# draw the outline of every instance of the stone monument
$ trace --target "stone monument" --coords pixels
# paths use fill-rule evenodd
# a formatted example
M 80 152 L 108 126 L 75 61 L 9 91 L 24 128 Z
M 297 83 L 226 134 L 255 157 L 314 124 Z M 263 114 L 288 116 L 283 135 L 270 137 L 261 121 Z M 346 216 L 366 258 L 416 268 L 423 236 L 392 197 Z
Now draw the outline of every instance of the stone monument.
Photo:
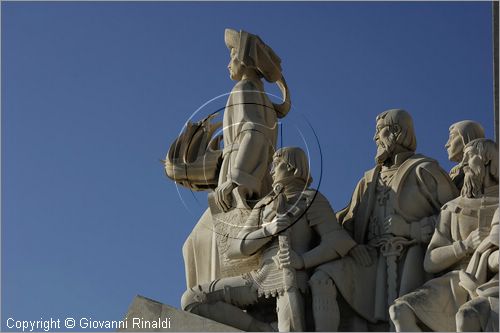
M 465 172 L 464 184 L 459 197 L 447 203 L 442 207 L 438 220 L 438 224 L 425 255 L 424 268 L 428 273 L 447 273 L 442 276 L 429 281 L 417 290 L 399 298 L 391 308 L 391 317 L 398 331 L 419 331 L 423 328 L 429 328 L 434 331 L 450 331 L 476 329 L 480 328 L 486 330 L 495 324 L 498 329 L 498 228 L 491 228 L 494 213 L 498 206 L 498 145 L 489 139 L 476 139 L 465 145 L 461 167 Z M 481 294 L 496 298 L 496 306 L 492 306 L 493 311 L 497 311 L 496 322 L 494 319 L 488 326 L 489 312 L 480 309 L 485 306 L 485 301 L 481 306 L 479 296 L 484 286 L 496 285 L 496 296 L 494 290 Z M 479 311 L 480 319 L 472 317 Z M 479 320 L 481 325 L 476 325 Z
M 231 79 L 237 81 L 227 100 L 222 122 L 224 146 L 222 150 L 218 149 L 219 138 L 210 139 L 219 124 L 211 124 L 210 117 L 195 125 L 189 124 L 182 134 L 171 147 L 166 162 L 167 176 L 183 185 L 198 190 L 215 189 L 209 200 L 212 210 L 208 208 L 202 216 L 185 243 L 183 249 L 187 287 L 210 282 L 217 278 L 237 275 L 257 267 L 258 261 L 252 257 L 236 261 L 227 258 L 228 239 L 236 236 L 254 204 L 271 191 L 270 162 L 275 151 L 278 129 L 277 119 L 285 117 L 291 107 L 289 91 L 281 70 L 281 58 L 257 36 L 244 31 L 226 29 L 224 37 L 226 45 L 230 52 L 230 61 L 228 67 Z M 262 79 L 271 82 L 276 82 L 283 94 L 283 104 L 276 104 L 271 102 L 264 90 Z M 186 158 L 182 158 L 181 151 L 193 151 L 197 153 L 192 163 L 186 163 Z M 203 138 L 198 145 L 195 138 Z M 176 173 L 173 166 L 182 171 Z
M 280 58 L 261 38 L 248 32 L 225 29 L 224 40 L 230 54 L 228 67 L 230 76 L 236 83 L 229 96 L 220 122 L 215 121 L 217 114 L 211 114 L 198 122 L 188 122 L 170 147 L 165 163 L 165 173 L 176 183 L 195 191 L 208 191 L 208 206 L 183 246 L 187 287 L 182 297 L 181 310 L 138 296 L 130 307 L 127 318 L 137 317 L 168 322 L 174 317 L 177 325 L 164 331 L 362 331 L 416 330 L 477 331 L 498 330 L 498 145 L 484 138 L 484 131 L 480 124 L 468 120 L 455 123 L 449 129 L 449 139 L 445 146 L 450 160 L 459 163 L 447 174 L 434 159 L 416 153 L 417 144 L 412 117 L 403 109 L 391 109 L 377 115 L 374 139 L 376 146 L 375 166 L 361 177 L 346 208 L 335 214 L 327 198 L 310 186 L 312 181 L 307 155 L 300 147 L 276 148 L 279 119 L 285 117 L 290 109 L 290 95 L 282 71 Z M 283 96 L 282 104 L 272 103 L 264 89 L 263 79 L 278 86 Z
M 376 166 L 365 173 L 354 190 L 350 204 L 338 214 L 339 221 L 352 235 L 358 245 L 344 258 L 319 266 L 311 279 L 311 291 L 314 298 L 323 299 L 319 303 L 313 302 L 313 308 L 316 330 L 325 331 L 334 331 L 338 329 L 342 312 L 337 303 L 338 295 L 342 295 L 350 308 L 355 311 L 356 325 L 349 328 L 364 331 L 369 330 L 367 324 L 388 323 L 388 308 L 396 298 L 415 289 L 424 283 L 427 277 L 423 269 L 423 256 L 428 242 L 434 230 L 434 217 L 442 205 L 457 195 L 457 191 L 447 174 L 434 160 L 419 154 L 415 154 L 416 142 L 412 119 L 408 112 L 400 109 L 393 109 L 381 113 L 377 118 L 374 140 L 377 146 Z
M 281 331 L 304 331 L 307 327 L 305 319 L 305 298 L 307 294 L 308 270 L 322 263 L 344 256 L 356 243 L 338 223 L 326 198 L 316 191 L 308 188 L 311 179 L 309 172 L 307 156 L 300 148 L 287 148 L 279 149 L 275 154 L 271 174 L 273 178 L 274 191 L 269 195 L 257 203 L 238 236 L 231 241 L 230 252 L 232 257 L 240 258 L 252 255 L 260 250 L 260 264 L 258 268 L 242 275 L 219 279 L 187 290 L 182 299 L 182 307 L 186 310 L 244 330 L 253 331 L 271 331 L 277 328 Z M 277 325 L 258 321 L 242 310 L 247 306 L 257 304 L 262 297 L 276 297 Z

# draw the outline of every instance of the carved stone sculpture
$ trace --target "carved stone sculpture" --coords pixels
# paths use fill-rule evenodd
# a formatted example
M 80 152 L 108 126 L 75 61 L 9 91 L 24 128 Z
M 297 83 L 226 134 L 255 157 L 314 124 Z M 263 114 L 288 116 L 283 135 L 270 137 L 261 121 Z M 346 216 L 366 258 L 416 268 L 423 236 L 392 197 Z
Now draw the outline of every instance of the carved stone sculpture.
M 498 270 L 499 264 L 499 228 L 500 212 L 498 207 L 493 217 L 489 236 L 481 242 L 471 259 L 467 268 L 465 271 L 460 272 L 460 285 L 468 291 L 470 300 L 460 307 L 456 315 L 457 331 L 462 332 L 477 332 L 475 331 L 495 332 L 499 332 L 499 274 Z
M 425 256 L 424 267 L 428 273 L 447 273 L 442 276 L 429 281 L 419 289 L 398 299 L 391 308 L 391 317 L 398 331 L 418 331 L 425 327 L 435 331 L 452 331 L 475 328 L 479 326 L 467 324 L 474 320 L 471 311 L 485 311 L 486 303 L 476 299 L 481 292 L 480 286 L 486 287 L 486 283 L 494 274 L 493 280 L 496 285 L 496 296 L 498 300 L 498 251 L 498 234 L 494 232 L 489 235 L 494 213 L 498 206 L 498 145 L 489 139 L 476 139 L 467 144 L 464 149 L 461 167 L 465 174 L 461 196 L 449 202 L 442 207 L 438 220 L 438 224 L 433 235 Z M 480 326 L 485 329 L 487 320 L 483 320 Z M 482 318 L 489 318 L 488 310 Z M 454 319 L 458 318 L 458 325 Z M 495 311 L 498 311 L 498 302 Z
M 335 331 L 339 328 L 340 316 L 336 292 L 340 292 L 350 308 L 358 315 L 372 323 L 382 322 L 382 326 L 387 325 L 388 318 L 388 307 L 396 297 L 403 295 L 422 285 L 427 279 L 422 265 L 426 246 L 434 230 L 434 217 L 442 205 L 457 196 L 457 192 L 448 175 L 435 160 L 415 153 L 416 141 L 411 116 L 404 110 L 394 109 L 383 112 L 377 117 L 376 130 L 374 139 L 377 146 L 376 167 L 366 172 L 357 185 L 349 205 L 337 215 L 344 228 L 350 232 L 357 244 L 345 257 L 319 266 L 310 281 L 313 300 L 313 309 L 316 331 Z M 358 326 L 357 330 L 367 330 L 367 326 Z M 357 323 L 367 324 L 363 319 Z
M 222 153 L 218 148 L 219 138 L 211 138 L 217 125 L 212 125 L 209 118 L 197 124 L 189 124 L 184 132 L 172 146 L 167 159 L 166 168 L 167 174 L 182 185 L 198 190 L 216 189 L 211 200 L 212 206 L 205 211 L 183 246 L 183 253 L 188 287 L 209 282 L 217 278 L 242 273 L 253 268 L 257 261 L 239 261 L 238 265 L 229 261 L 225 252 L 227 239 L 236 235 L 256 202 L 271 191 L 271 179 L 269 172 L 272 156 L 275 151 L 278 129 L 277 119 L 285 116 L 290 109 L 290 98 L 287 86 L 281 70 L 281 61 L 274 51 L 257 36 L 244 31 L 225 30 L 225 42 L 230 52 L 229 70 L 231 79 L 237 81 L 229 96 L 223 115 L 223 138 L 224 146 Z M 269 82 L 276 82 L 283 94 L 283 104 L 274 104 L 265 93 L 262 78 Z M 190 147 L 196 139 L 200 142 L 196 147 Z
M 172 143 L 164 162 L 166 175 L 171 179 L 183 186 L 197 191 L 201 191 L 211 189 L 215 189 L 217 185 L 222 158 L 222 151 L 219 146 L 222 137 L 220 135 L 213 137 L 215 132 L 222 126 L 222 122 L 212 123 L 212 119 L 217 115 L 213 114 L 196 123 L 188 122 L 185 129 L 177 139 Z
M 466 144 L 475 139 L 485 137 L 484 130 L 480 124 L 476 122 L 468 120 L 464 120 L 451 125 L 449 129 L 449 138 L 445 146 L 447 150 L 449 160 L 454 162 L 461 163 L 463 156 L 463 149 Z M 459 164 L 458 164 L 451 169 L 449 174 L 452 180 L 459 190 L 462 188 L 464 176 Z
M 271 179 L 269 175 L 269 168 L 276 145 L 278 125 L 277 119 L 285 116 L 291 108 L 288 90 L 281 69 L 281 59 L 257 36 L 244 31 L 237 32 L 231 29 L 225 29 L 225 42 L 230 51 L 230 61 L 228 66 L 230 73 L 231 79 L 238 81 L 228 99 L 224 113 L 223 126 L 223 137 L 224 143 L 223 160 L 219 180 L 219 185 L 215 191 L 216 204 L 226 211 L 233 207 L 244 208 L 250 208 L 253 204 L 247 200 L 257 200 L 270 191 Z M 285 101 L 278 105 L 271 102 L 264 90 L 263 77 L 269 82 L 277 82 L 283 93 Z
M 355 244 L 353 240 L 337 221 L 327 199 L 318 192 L 308 188 L 311 181 L 306 154 L 299 148 L 283 148 L 274 153 L 272 173 L 274 191 L 256 204 L 240 233 L 231 241 L 229 253 L 232 258 L 243 258 L 258 253 L 260 260 L 259 268 L 242 275 L 223 278 L 188 289 L 184 294 L 182 300 L 183 309 L 244 330 L 253 331 L 266 331 L 275 330 L 276 326 L 256 319 L 242 309 L 257 304 L 267 297 L 276 297 L 277 326 L 280 331 L 306 331 L 304 296 L 307 290 L 308 270 L 322 263 L 346 255 Z

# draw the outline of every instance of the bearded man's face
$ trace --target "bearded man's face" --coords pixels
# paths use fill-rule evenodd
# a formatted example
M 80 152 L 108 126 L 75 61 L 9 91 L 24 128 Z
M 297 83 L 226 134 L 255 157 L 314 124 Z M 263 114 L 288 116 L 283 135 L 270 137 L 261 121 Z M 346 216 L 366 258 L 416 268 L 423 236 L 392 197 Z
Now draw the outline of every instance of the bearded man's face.
M 465 197 L 472 198 L 477 198 L 481 196 L 484 192 L 483 187 L 483 183 L 486 169 L 483 160 L 474 147 L 467 147 L 464 151 L 463 159 L 461 164 L 465 175 L 464 180 L 464 184 L 461 191 L 461 195 Z
M 377 146 L 377 150 L 376 159 L 377 163 L 382 164 L 389 158 L 392 157 L 394 151 L 396 147 L 396 140 L 393 134 L 390 130 L 390 126 L 385 124 L 384 119 L 379 119 L 377 122 L 376 131 L 374 136 L 374 140 Z

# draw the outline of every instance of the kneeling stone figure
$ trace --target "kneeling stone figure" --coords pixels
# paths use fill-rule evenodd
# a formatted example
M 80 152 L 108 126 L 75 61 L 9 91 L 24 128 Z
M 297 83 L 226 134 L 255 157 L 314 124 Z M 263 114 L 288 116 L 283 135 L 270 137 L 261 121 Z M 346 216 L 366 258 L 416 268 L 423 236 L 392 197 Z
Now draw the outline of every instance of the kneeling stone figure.
M 271 174 L 273 178 L 274 192 L 263 199 L 255 206 L 238 237 L 231 241 L 230 250 L 232 258 L 251 256 L 260 250 L 260 268 L 239 276 L 223 278 L 188 289 L 182 297 L 182 309 L 246 331 L 274 331 L 276 326 L 257 320 L 243 310 L 249 306 L 256 304 L 264 297 L 276 297 L 278 326 L 279 331 L 306 331 L 304 301 L 309 275 L 309 269 L 323 263 L 346 255 L 355 244 L 354 240 L 340 227 L 326 198 L 317 191 L 307 188 L 312 180 L 309 173 L 308 162 L 304 151 L 299 148 L 287 147 L 279 150 L 274 154 Z

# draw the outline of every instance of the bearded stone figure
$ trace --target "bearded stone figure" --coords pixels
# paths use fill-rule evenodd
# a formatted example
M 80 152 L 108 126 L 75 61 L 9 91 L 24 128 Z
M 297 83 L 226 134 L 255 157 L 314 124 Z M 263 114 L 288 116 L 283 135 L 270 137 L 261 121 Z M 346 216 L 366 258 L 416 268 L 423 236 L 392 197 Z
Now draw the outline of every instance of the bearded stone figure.
M 493 217 L 498 205 L 498 145 L 489 139 L 476 139 L 466 145 L 463 152 L 463 159 L 460 165 L 464 172 L 464 184 L 459 197 L 445 204 L 442 208 L 438 219 L 438 223 L 426 253 L 424 263 L 425 270 L 430 273 L 446 274 L 429 281 L 417 290 L 399 298 L 391 308 L 391 317 L 398 331 L 419 331 L 423 329 L 430 329 L 436 331 L 471 331 L 490 330 L 494 326 L 498 330 L 498 227 L 492 228 Z M 493 312 L 497 313 L 490 321 L 490 305 Z
M 482 126 L 478 123 L 470 120 L 465 120 L 452 124 L 449 129 L 449 138 L 445 146 L 447 150 L 449 160 L 459 163 L 451 169 L 449 173 L 450 177 L 459 190 L 463 187 L 464 173 L 459 164 L 463 158 L 463 148 L 472 140 L 485 137 L 484 130 Z
M 341 317 L 346 318 L 345 314 L 354 312 L 350 326 L 342 326 L 341 330 L 352 330 L 365 331 L 369 329 L 388 329 L 388 307 L 396 298 L 409 292 L 422 285 L 427 278 L 423 268 L 423 257 L 429 240 L 434 230 L 434 216 L 438 214 L 440 207 L 458 194 L 447 173 L 432 159 L 416 153 L 416 140 L 411 115 L 402 109 L 393 109 L 384 112 L 377 116 L 374 140 L 377 146 L 376 167 L 366 172 L 357 185 L 348 206 L 337 215 L 339 221 L 350 233 L 357 244 L 346 256 L 318 267 L 309 282 L 312 292 L 315 327 L 317 331 L 338 331 Z M 347 304 L 339 309 L 338 298 L 340 292 Z

